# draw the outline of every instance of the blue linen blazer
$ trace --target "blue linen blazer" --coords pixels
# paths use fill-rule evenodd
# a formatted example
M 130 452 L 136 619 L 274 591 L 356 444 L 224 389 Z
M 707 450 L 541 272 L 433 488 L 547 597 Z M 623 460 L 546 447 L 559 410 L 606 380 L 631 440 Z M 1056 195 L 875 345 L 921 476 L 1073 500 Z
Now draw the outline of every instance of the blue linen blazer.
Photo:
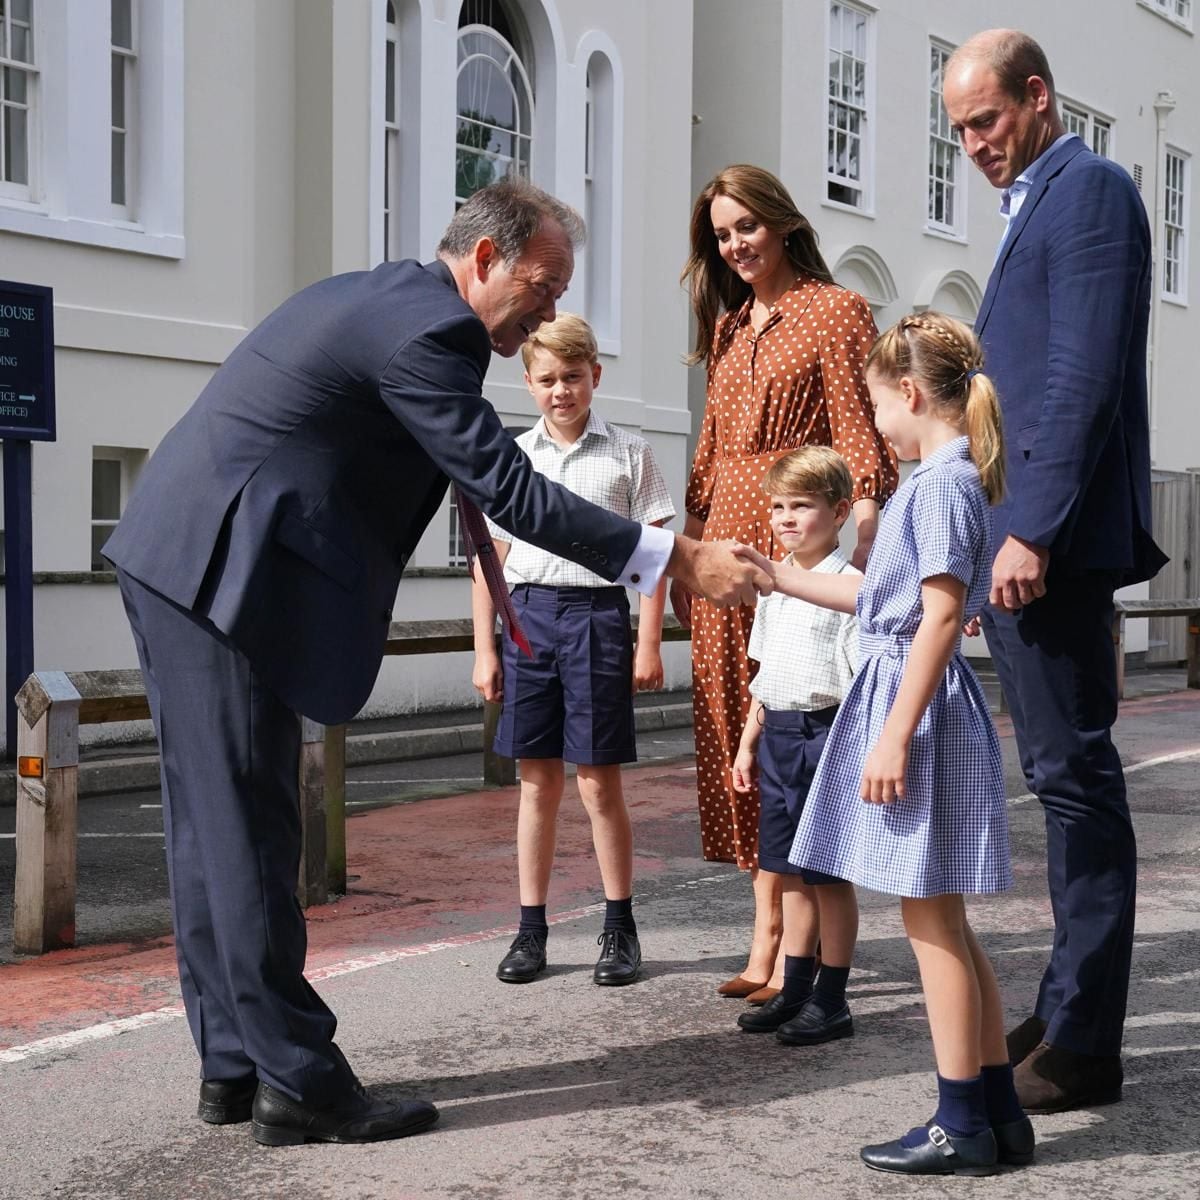
M 1088 150 L 1079 138 L 1070 138 L 1048 150 L 993 269 L 975 326 L 986 353 L 986 370 L 999 391 L 1007 449 L 1007 496 L 995 511 L 997 544 L 1009 533 L 1050 549 L 1050 570 L 1114 572 L 1124 584 L 1151 578 L 1167 559 L 1152 541 L 1146 355 L 1151 283 L 1150 234 L 1144 205 L 1130 177 L 1119 165 Z
M 582 500 L 536 472 L 480 393 L 491 352 L 487 329 L 459 295 L 447 266 L 406 261 L 326 278 L 287 300 L 244 338 L 150 458 L 104 554 L 119 568 L 175 603 L 210 620 L 244 653 L 272 689 L 294 709 L 328 725 L 350 720 L 366 700 L 377 676 L 401 572 L 453 479 L 497 523 L 527 541 L 616 579 L 641 536 L 639 526 Z

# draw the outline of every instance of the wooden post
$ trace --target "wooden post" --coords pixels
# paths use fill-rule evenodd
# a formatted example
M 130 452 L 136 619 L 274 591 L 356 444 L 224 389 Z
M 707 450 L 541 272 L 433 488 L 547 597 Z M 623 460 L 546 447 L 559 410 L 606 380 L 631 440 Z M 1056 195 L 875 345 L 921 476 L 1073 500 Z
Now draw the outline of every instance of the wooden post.
M 64 672 L 47 672 L 31 676 L 18 694 L 17 745 L 18 757 L 42 760 L 42 777 L 17 775 L 16 862 L 13 947 L 17 954 L 38 954 L 75 945 L 79 693 Z
M 1125 631 L 1126 615 L 1123 609 L 1118 606 L 1114 614 L 1112 632 L 1114 648 L 1116 672 L 1117 694 L 1118 701 L 1124 698 L 1125 672 Z
M 515 760 L 496 754 L 493 749 L 495 735 L 503 705 L 493 701 L 485 701 L 484 708 L 483 743 L 483 778 L 485 783 L 501 786 L 513 786 L 516 781 L 516 765 Z
M 1200 689 L 1200 611 L 1193 611 L 1187 615 L 1187 647 L 1186 651 L 1187 673 L 1187 688 L 1192 689 Z
M 327 862 L 327 887 L 330 894 L 345 894 L 347 886 L 345 803 L 346 782 L 345 777 L 346 725 L 325 727 L 324 752 L 324 790 Z
M 298 773 L 298 786 L 302 841 L 297 897 L 302 907 L 325 903 L 328 898 L 327 869 L 327 835 L 324 802 L 324 762 L 325 726 L 301 716 L 301 744 Z

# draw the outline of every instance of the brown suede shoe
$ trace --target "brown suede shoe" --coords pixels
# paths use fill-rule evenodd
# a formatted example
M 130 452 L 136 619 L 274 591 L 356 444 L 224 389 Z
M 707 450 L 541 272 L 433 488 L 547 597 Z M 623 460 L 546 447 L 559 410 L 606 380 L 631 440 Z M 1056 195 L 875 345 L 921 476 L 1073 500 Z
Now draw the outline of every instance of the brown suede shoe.
M 759 1006 L 763 1005 L 781 993 L 782 989 L 764 985 L 745 997 L 747 1004 L 754 1006 Z
M 1015 1067 L 1031 1053 L 1042 1040 L 1048 1024 L 1038 1016 L 1031 1016 L 1007 1034 L 1006 1041 L 1010 1064 Z
M 739 975 L 721 984 L 716 990 L 719 995 L 741 999 L 763 988 L 768 981 L 756 982 Z
M 1028 1114 L 1045 1114 L 1092 1107 L 1121 1101 L 1123 1070 L 1120 1055 L 1092 1055 L 1082 1054 L 1042 1042 L 1019 1064 L 1014 1073 L 1014 1081 L 1019 1102 Z

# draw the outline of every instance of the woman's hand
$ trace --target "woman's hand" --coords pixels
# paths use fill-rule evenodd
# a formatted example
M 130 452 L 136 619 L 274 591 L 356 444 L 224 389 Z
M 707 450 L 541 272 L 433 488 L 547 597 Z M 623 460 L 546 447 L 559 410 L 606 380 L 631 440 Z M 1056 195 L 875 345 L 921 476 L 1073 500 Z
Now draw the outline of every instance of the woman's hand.
M 876 804 L 889 804 L 904 797 L 906 772 L 909 747 L 908 742 L 888 737 L 886 731 L 869 753 L 863 771 L 860 792 L 861 799 L 865 802 Z

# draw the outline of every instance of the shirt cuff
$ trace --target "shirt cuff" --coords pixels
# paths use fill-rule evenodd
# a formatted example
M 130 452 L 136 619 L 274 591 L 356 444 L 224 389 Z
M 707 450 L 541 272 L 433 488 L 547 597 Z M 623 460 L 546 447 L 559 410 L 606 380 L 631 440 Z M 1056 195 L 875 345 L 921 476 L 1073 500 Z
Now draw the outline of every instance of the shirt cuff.
M 664 574 L 674 546 L 675 534 L 659 526 L 643 525 L 640 538 L 622 573 L 615 582 L 620 585 L 633 587 L 646 596 L 653 594 Z

